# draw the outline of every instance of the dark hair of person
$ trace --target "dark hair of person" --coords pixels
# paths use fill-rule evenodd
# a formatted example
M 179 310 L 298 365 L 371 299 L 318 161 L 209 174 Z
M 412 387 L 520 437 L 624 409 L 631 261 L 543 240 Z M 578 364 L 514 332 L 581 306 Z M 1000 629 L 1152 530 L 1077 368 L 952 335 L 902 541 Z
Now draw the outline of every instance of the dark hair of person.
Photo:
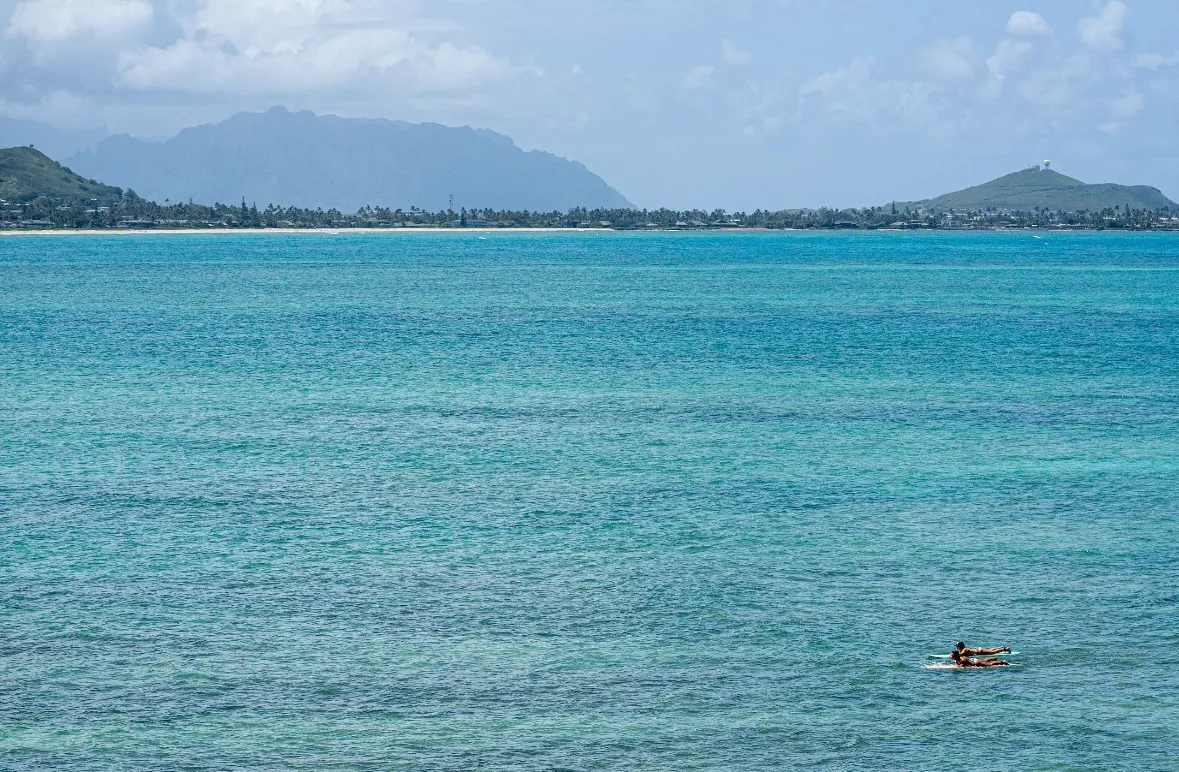
M 961 649 L 965 648 L 965 643 L 961 641 L 957 643 L 957 649 Z

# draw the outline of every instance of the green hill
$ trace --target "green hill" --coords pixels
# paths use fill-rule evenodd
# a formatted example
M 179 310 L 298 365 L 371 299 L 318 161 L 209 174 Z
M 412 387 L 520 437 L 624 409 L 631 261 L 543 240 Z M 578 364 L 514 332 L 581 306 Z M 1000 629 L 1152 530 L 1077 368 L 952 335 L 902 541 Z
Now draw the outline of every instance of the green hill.
M 25 203 L 41 198 L 60 204 L 94 202 L 111 203 L 121 199 L 124 191 L 82 177 L 31 147 L 0 148 L 0 198 L 11 203 Z
M 1081 210 L 1094 211 L 1117 207 L 1148 210 L 1171 209 L 1177 206 L 1157 189 L 1149 186 L 1126 186 L 1114 184 L 1088 184 L 1051 170 L 1034 168 L 1014 173 L 981 185 L 909 205 L 932 210 L 984 210 L 988 209 L 1032 211 L 1038 208 L 1054 211 L 1076 212 Z

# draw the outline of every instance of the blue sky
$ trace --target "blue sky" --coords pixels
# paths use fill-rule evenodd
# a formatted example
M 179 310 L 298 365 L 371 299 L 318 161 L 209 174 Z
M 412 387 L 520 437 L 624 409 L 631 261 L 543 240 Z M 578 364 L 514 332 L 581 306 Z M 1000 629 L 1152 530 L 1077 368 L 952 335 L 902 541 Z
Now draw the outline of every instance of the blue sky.
M 505 132 L 526 148 L 541 148 L 584 162 L 640 206 L 713 207 L 860 206 L 929 196 L 986 180 L 1044 158 L 1080 179 L 1154 185 L 1179 199 L 1179 4 L 1171 0 L 1053 0 L 1004 3 L 838 0 L 605 0 L 583 4 L 508 0 L 0 0 L 0 114 L 74 128 L 97 127 L 144 136 L 163 136 L 189 125 L 275 105 L 348 115 L 475 125 Z

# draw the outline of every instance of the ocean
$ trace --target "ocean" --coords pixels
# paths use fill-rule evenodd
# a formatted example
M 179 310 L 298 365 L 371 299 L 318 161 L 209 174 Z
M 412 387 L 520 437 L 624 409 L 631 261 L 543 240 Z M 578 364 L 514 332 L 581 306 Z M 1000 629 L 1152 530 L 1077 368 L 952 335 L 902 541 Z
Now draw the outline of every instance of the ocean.
M 559 770 L 1020 770 L 1179 770 L 1179 236 L 1123 233 L 504 233 L 0 236 L 0 768 L 7 770 L 250 769 Z M 926 670 L 956 642 L 1013 646 L 1019 667 L 981 671 Z

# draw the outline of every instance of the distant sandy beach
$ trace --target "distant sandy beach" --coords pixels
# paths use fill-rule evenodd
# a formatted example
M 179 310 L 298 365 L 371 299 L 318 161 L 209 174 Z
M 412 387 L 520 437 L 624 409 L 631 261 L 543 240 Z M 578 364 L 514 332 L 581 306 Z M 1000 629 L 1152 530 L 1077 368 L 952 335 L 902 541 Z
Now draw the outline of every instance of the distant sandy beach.
M 321 235 L 411 233 L 492 233 L 594 232 L 615 231 L 607 228 L 465 228 L 414 227 L 410 228 L 359 228 L 317 229 L 308 228 L 234 229 L 50 229 L 29 230 L 11 229 L 0 230 L 0 237 L 9 236 L 109 235 L 185 235 L 202 234 L 225 235 L 256 234 L 317 234 Z

